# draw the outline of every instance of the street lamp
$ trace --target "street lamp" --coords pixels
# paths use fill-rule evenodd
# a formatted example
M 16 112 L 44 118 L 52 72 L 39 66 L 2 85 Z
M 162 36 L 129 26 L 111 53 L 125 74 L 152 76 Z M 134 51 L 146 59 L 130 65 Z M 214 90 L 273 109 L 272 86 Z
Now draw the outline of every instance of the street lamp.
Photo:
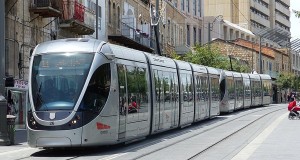
M 211 40 L 211 31 L 213 31 L 213 26 L 216 21 L 216 20 L 221 21 L 223 19 L 223 15 L 220 15 L 216 16 L 212 22 L 208 22 L 208 30 L 209 28 L 208 35 L 208 42 L 212 41 Z

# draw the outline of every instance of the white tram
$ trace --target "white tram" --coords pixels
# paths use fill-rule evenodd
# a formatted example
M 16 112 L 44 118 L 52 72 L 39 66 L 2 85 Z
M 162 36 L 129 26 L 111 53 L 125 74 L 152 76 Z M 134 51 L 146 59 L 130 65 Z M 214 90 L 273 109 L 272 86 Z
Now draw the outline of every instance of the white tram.
M 63 39 L 41 43 L 35 48 L 30 62 L 29 85 L 29 96 L 31 107 L 28 112 L 27 120 L 28 136 L 28 142 L 31 147 L 53 148 L 58 147 L 79 147 L 115 144 L 143 138 L 149 135 L 188 125 L 194 122 L 214 117 L 220 114 L 219 104 L 220 100 L 220 71 L 214 68 L 197 65 L 162 57 L 93 39 L 74 39 Z

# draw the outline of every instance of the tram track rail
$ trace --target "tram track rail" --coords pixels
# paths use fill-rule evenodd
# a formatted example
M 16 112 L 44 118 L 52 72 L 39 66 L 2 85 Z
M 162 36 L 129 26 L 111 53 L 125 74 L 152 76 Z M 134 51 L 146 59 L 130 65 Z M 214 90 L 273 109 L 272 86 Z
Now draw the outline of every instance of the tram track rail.
M 195 154 L 189 158 L 187 159 L 190 160 L 197 159 L 199 156 L 210 149 L 211 149 L 215 146 L 221 143 L 227 139 L 235 135 L 246 128 L 265 117 L 273 113 L 283 110 L 283 109 L 276 109 L 278 110 L 274 110 L 267 113 L 257 118 L 251 122 L 245 125 L 239 129 L 230 134 L 218 141 L 212 144 L 208 147 L 203 150 L 200 151 L 196 154 Z M 283 108 L 285 109 L 287 108 Z
M 245 117 L 246 116 L 248 116 L 249 114 L 253 114 L 264 111 L 269 110 L 270 110 L 269 106 L 268 108 L 266 108 L 265 107 L 258 110 L 250 111 L 250 113 L 239 116 L 234 118 L 230 120 L 217 125 L 213 127 L 199 132 L 195 132 L 194 134 L 190 136 L 164 146 L 151 151 L 151 152 L 146 153 L 138 156 L 132 159 L 142 159 L 142 158 L 150 155 L 162 150 L 173 146 L 184 141 L 191 139 L 197 136 L 199 136 L 199 134 L 204 134 L 202 133 L 208 132 L 213 130 L 217 127 L 224 126 L 222 125 L 228 124 Z M 282 107 L 278 109 L 275 109 L 261 116 L 260 116 L 249 123 L 248 123 L 239 129 L 221 139 L 216 142 L 215 142 L 204 149 L 203 149 L 189 158 L 187 159 L 191 160 L 196 158 L 202 154 L 230 137 L 236 134 L 242 130 L 266 116 L 272 113 L 282 110 L 287 109 Z

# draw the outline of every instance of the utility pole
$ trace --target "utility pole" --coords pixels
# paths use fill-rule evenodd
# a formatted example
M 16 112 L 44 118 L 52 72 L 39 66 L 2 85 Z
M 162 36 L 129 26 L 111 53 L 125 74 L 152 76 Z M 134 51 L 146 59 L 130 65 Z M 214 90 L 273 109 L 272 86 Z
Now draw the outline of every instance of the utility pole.
M 262 74 L 263 74 L 262 62 L 262 58 L 261 47 L 261 36 L 259 36 L 259 66 L 260 68 L 259 73 Z
M 96 0 L 96 29 L 95 27 L 96 31 L 96 39 L 98 39 L 98 18 L 99 12 L 98 14 L 99 10 L 98 7 L 99 9 L 98 4 L 98 0 Z
M 155 11 L 156 9 L 155 19 L 156 23 L 157 23 L 154 27 L 155 36 L 156 40 L 157 54 L 161 56 L 162 55 L 161 53 L 159 39 L 160 35 L 159 34 L 159 0 L 156 0 L 156 7 Z
M 4 87 L 5 69 L 5 59 L 6 61 L 5 52 L 5 2 L 2 0 L 0 2 L 0 94 L 4 95 L 5 89 L 4 91 Z

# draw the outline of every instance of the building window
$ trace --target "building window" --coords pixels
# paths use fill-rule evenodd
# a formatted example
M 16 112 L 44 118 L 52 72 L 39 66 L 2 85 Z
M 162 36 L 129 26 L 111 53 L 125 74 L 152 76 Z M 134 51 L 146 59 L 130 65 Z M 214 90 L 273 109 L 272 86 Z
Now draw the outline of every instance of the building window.
M 198 0 L 198 11 L 199 15 L 198 13 L 199 17 L 203 16 L 201 14 L 201 0 Z
M 195 17 L 197 14 L 196 5 L 197 7 L 196 2 L 196 0 L 193 0 L 193 12 Z
M 187 33 L 186 31 L 187 37 L 187 45 L 190 46 L 190 27 L 191 26 L 187 25 Z
M 177 6 L 178 0 L 174 0 L 174 4 L 173 2 L 175 8 L 179 7 Z
M 120 7 L 118 5 L 117 10 L 117 26 L 120 30 Z
M 201 29 L 198 29 L 198 35 L 199 35 L 198 39 L 198 43 L 201 44 L 202 44 L 201 37 Z
M 181 0 L 181 7 L 182 11 L 186 10 L 183 8 L 185 8 L 184 1 L 186 0 Z
M 189 14 L 190 10 L 190 7 L 189 0 L 186 0 L 187 7 L 187 11 Z
M 112 9 L 113 15 L 113 24 L 115 28 L 116 26 L 115 27 L 116 24 L 116 17 L 117 19 L 116 14 L 116 6 L 114 2 L 113 4 L 113 11 Z
M 193 34 L 194 44 L 195 46 L 197 41 L 196 40 L 196 29 L 197 28 L 193 27 Z
M 109 19 L 109 23 L 111 23 L 111 1 L 109 1 L 108 9 L 109 17 L 108 15 Z
M 169 39 L 168 37 L 169 41 L 171 41 L 171 23 L 169 19 L 167 22 L 167 31 L 168 29 L 167 33 L 168 31 L 168 35 Z

